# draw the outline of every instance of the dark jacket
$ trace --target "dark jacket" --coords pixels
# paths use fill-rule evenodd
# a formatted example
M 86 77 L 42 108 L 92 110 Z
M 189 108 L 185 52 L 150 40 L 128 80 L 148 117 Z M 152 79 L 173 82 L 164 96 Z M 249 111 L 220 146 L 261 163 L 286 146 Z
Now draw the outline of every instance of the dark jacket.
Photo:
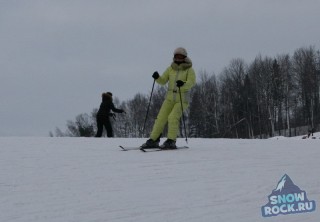
M 112 101 L 112 96 L 106 93 L 105 92 L 102 96 L 102 102 L 99 109 L 97 113 L 97 117 L 109 117 L 110 115 L 110 110 L 117 113 L 121 113 L 125 112 L 121 109 L 116 109 Z

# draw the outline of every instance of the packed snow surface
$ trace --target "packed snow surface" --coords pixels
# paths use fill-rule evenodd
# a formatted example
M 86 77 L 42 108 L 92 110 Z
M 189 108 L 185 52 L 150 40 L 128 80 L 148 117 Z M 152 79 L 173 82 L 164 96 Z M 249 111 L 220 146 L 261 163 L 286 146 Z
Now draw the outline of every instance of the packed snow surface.
M 139 150 L 129 151 L 121 151 L 118 145 L 129 146 L 140 146 L 146 139 L 98 138 L 39 138 L 35 137 L 11 138 L 0 138 L 0 222 L 125 222 L 129 221 L 142 222 L 222 222 L 297 221 L 320 222 L 320 210 L 316 208 L 314 212 L 275 216 L 267 218 L 261 216 L 261 207 L 268 202 L 268 195 L 276 188 L 277 184 L 284 174 L 289 175 L 293 182 L 307 193 L 309 200 L 314 200 L 318 206 L 320 202 L 320 139 L 276 138 L 267 140 L 221 139 L 197 139 L 189 138 L 189 149 L 143 153 Z M 178 139 L 178 145 L 187 145 L 183 139 Z

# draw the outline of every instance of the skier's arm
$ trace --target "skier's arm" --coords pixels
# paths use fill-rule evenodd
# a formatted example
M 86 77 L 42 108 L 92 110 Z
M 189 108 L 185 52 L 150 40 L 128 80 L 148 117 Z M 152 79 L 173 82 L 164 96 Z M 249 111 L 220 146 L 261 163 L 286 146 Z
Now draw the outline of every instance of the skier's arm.
M 157 80 L 156 78 L 156 82 L 161 85 L 164 85 L 168 82 L 169 78 L 170 66 Z
M 195 73 L 193 69 L 194 68 L 190 68 L 188 71 L 188 75 L 187 80 L 184 84 L 184 85 L 180 87 L 181 91 L 184 92 L 188 91 L 194 86 L 196 82 L 196 78 Z
M 112 102 L 111 104 L 111 110 L 114 112 L 119 113 L 123 113 L 124 111 L 125 110 L 115 108 L 114 104 Z

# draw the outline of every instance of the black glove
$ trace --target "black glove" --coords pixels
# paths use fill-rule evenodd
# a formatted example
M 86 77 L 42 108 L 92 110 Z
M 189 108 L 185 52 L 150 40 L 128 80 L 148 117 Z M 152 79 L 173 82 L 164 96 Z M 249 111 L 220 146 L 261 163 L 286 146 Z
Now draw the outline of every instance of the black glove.
M 156 71 L 155 71 L 152 76 L 155 80 L 159 78 L 159 73 Z
M 176 82 L 176 86 L 179 87 L 183 86 L 185 83 L 181 80 L 177 80 Z
M 110 118 L 111 116 L 115 121 L 116 119 L 116 115 L 113 113 L 109 113 Z

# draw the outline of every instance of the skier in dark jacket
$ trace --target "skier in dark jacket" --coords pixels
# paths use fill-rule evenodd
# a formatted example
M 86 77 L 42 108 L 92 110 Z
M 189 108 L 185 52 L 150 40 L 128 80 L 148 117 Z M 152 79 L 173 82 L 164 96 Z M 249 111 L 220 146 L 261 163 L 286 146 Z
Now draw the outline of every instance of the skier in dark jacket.
M 99 110 L 97 113 L 96 119 L 97 121 L 97 127 L 98 129 L 95 137 L 102 137 L 103 127 L 105 127 L 107 132 L 107 137 L 113 137 L 113 133 L 110 117 L 112 117 L 116 114 L 110 112 L 110 110 L 117 113 L 125 113 L 125 111 L 124 110 L 115 108 L 114 104 L 113 103 L 112 93 L 108 92 L 102 94 L 102 102 L 100 106 Z

